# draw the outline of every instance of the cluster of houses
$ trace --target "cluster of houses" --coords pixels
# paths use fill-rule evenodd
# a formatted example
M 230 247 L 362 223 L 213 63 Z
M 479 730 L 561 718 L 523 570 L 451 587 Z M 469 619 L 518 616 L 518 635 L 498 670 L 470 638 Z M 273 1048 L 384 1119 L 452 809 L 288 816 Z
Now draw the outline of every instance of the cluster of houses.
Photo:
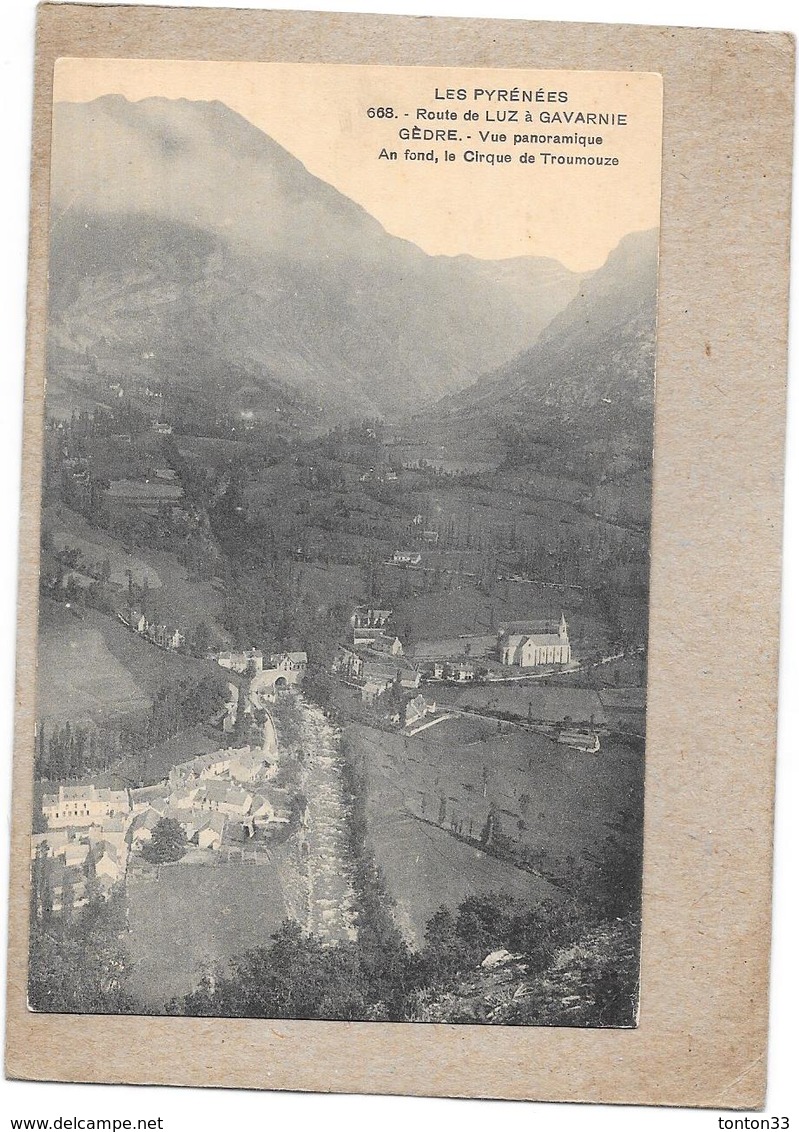
M 124 878 L 130 859 L 150 841 L 159 822 L 166 817 L 178 823 L 187 841 L 206 851 L 222 848 L 228 822 L 235 821 L 246 836 L 252 837 L 258 831 L 290 821 L 290 799 L 284 789 L 275 786 L 277 743 L 273 724 L 269 717 L 264 727 L 264 746 L 220 750 L 173 767 L 167 780 L 153 787 L 115 790 L 89 783 L 59 787 L 57 793 L 43 795 L 42 811 L 48 830 L 32 836 L 31 856 L 45 858 L 52 911 L 59 913 L 67 904 L 81 908 L 89 899 L 90 882 L 99 895 L 107 897 L 115 885 Z
M 214 654 L 214 658 L 219 666 L 227 670 L 248 675 L 250 679 L 249 694 L 256 701 L 273 699 L 277 693 L 302 683 L 308 667 L 308 659 L 306 651 L 292 651 L 276 654 L 266 655 L 258 649 L 252 649 L 241 651 L 227 650 Z
M 412 697 L 405 704 L 402 715 L 395 712 L 391 718 L 407 726 L 415 724 L 426 714 L 435 710 L 435 704 L 429 702 L 419 693 L 422 677 L 420 669 L 405 656 L 402 641 L 387 627 L 392 614 L 392 609 L 372 607 L 357 607 L 350 619 L 351 637 L 347 644 L 340 647 L 333 668 L 345 682 L 359 689 L 362 702 L 372 706 L 391 688 Z
M 399 477 L 397 470 L 387 464 L 382 463 L 371 467 L 366 471 L 359 475 L 359 482 L 366 483 L 373 483 L 396 482 Z
M 124 877 L 130 848 L 127 835 L 132 813 L 132 801 L 129 791 L 97 787 L 94 783 L 72 786 L 60 785 L 57 793 L 43 795 L 42 810 L 48 832 L 32 835 L 31 858 L 46 858 L 46 876 L 51 908 L 56 913 L 60 913 L 68 903 L 79 908 L 87 902 L 91 880 L 100 895 L 107 897 L 114 886 Z
M 158 647 L 173 650 L 178 650 L 185 646 L 185 636 L 176 625 L 149 619 L 141 609 L 133 607 L 127 611 L 127 616 L 118 614 L 120 620 L 133 631 L 142 636 Z
M 180 825 L 188 841 L 203 849 L 221 849 L 227 823 L 232 820 L 240 824 L 249 836 L 269 826 L 288 822 L 290 814 L 287 795 L 271 783 L 277 771 L 277 764 L 268 760 L 266 747 L 255 750 L 248 747 L 222 750 L 173 767 L 165 784 L 131 792 L 133 804 L 138 809 L 128 829 L 131 849 L 141 849 L 151 839 L 153 829 L 163 817 L 170 818 Z
M 358 689 L 363 702 L 372 706 L 390 689 L 411 696 L 406 705 L 405 727 L 418 723 L 420 706 L 415 706 L 422 681 L 468 684 L 479 678 L 491 679 L 501 675 L 501 668 L 514 667 L 522 668 L 565 667 L 572 661 L 567 620 L 562 612 L 559 620 L 512 621 L 500 623 L 494 635 L 479 638 L 455 638 L 441 643 L 441 654 L 417 657 L 412 661 L 405 656 L 402 642 L 390 627 L 392 610 L 375 606 L 364 606 L 356 608 L 350 619 L 350 638 L 338 651 L 333 669 L 344 682 Z M 486 661 L 479 667 L 469 656 L 470 648 L 479 646 Z

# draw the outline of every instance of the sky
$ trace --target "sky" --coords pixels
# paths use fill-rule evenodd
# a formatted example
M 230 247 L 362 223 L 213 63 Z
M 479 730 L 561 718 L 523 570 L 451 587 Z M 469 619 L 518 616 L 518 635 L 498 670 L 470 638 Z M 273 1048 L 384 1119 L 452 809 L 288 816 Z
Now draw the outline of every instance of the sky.
M 660 75 L 631 72 L 571 72 L 492 69 L 108 59 L 58 59 L 54 79 L 54 100 L 84 102 L 113 92 L 134 101 L 151 96 L 221 101 L 253 123 L 303 162 L 308 170 L 363 206 L 391 234 L 412 241 L 429 254 L 499 259 L 522 255 L 551 256 L 576 271 L 594 270 L 627 233 L 659 226 L 662 93 Z M 625 114 L 625 125 L 540 121 L 541 113 L 581 113 Z M 542 152 L 618 158 L 618 165 L 579 167 L 543 163 Z M 603 139 L 600 146 L 567 148 L 540 141 L 540 136 L 574 132 Z M 454 130 L 458 140 L 399 138 L 399 129 Z M 542 92 L 544 101 L 498 101 L 497 90 Z M 405 150 L 439 155 L 439 162 L 405 159 Z M 465 154 L 510 155 L 510 161 L 465 160 Z M 538 135 L 539 141 L 516 142 L 515 135 Z M 397 161 L 379 158 L 381 151 L 397 153 Z M 419 111 L 451 116 L 433 119 L 421 117 Z M 535 155 L 535 163 L 519 161 L 522 154 Z M 455 154 L 455 161 L 444 161 L 443 149 Z M 464 121 L 466 111 L 480 117 Z

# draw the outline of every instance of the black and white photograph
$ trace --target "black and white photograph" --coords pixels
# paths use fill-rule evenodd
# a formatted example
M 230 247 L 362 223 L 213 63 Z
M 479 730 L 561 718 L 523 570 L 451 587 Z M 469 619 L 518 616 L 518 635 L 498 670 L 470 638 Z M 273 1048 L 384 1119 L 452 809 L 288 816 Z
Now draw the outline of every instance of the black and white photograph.
M 655 74 L 82 59 L 58 60 L 53 101 L 46 388 L 43 433 L 28 1006 L 37 1012 L 610 1028 L 636 1027 L 638 1007 L 660 178 L 661 78 Z

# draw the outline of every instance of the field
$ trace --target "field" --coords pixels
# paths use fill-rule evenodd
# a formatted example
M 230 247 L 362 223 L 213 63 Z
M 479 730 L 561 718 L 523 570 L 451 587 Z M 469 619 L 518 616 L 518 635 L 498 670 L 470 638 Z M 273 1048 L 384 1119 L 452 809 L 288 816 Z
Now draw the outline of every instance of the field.
M 109 581 L 113 584 L 122 587 L 128 586 L 128 571 L 137 585 L 147 584 L 151 590 L 161 588 L 161 580 L 156 570 L 140 557 L 126 551 L 118 541 L 89 526 L 81 516 L 62 505 L 47 509 L 43 517 L 43 525 L 55 550 L 74 549 L 78 550 L 85 564 L 89 566 L 101 566 L 107 559 L 111 570 Z
M 444 685 L 435 687 L 435 696 L 440 705 L 473 710 L 486 710 L 492 713 L 505 713 L 522 718 L 554 723 L 568 720 L 600 727 L 606 724 L 606 715 L 599 693 L 589 689 L 552 686 L 542 687 L 539 682 L 521 684 L 501 684 L 497 682 L 460 688 Z
M 429 917 L 442 904 L 454 905 L 471 892 L 501 891 L 532 902 L 547 896 L 560 899 L 562 891 L 535 875 L 486 854 L 466 839 L 481 839 L 491 815 L 494 831 L 513 842 L 534 862 L 562 877 L 565 884 L 584 850 L 596 849 L 607 832 L 607 823 L 618 818 L 633 791 L 641 784 L 643 770 L 641 756 L 621 744 L 604 745 L 599 754 L 584 754 L 517 727 L 473 718 L 452 718 L 410 738 L 376 731 L 363 725 L 351 725 L 346 732 L 353 752 L 364 760 L 367 783 L 367 826 L 371 845 L 396 905 L 398 923 L 411 939 L 419 940 Z
M 128 874 L 127 889 L 130 933 L 127 940 L 132 968 L 132 991 L 146 1006 L 161 1007 L 173 997 L 195 990 L 202 973 L 248 949 L 269 943 L 270 936 L 287 916 L 302 917 L 302 909 L 294 907 L 293 874 L 287 845 L 270 849 L 271 860 L 256 863 L 178 864 L 160 867 L 157 873 Z
M 210 626 L 219 628 L 223 598 L 208 581 L 189 578 L 186 569 L 174 554 L 151 549 L 129 552 L 121 541 L 93 527 L 80 515 L 60 503 L 45 510 L 44 522 L 56 549 L 73 548 L 78 550 L 86 564 L 100 566 L 107 558 L 111 567 L 110 583 L 120 588 L 120 607 L 123 603 L 122 596 L 127 587 L 129 570 L 135 584 L 141 586 L 146 583 L 150 593 L 150 602 L 159 617 L 177 624 L 188 637 L 200 620 L 205 620 Z
M 114 619 L 90 609 L 79 615 L 52 601 L 43 600 L 40 611 L 40 635 L 37 680 L 39 718 L 55 723 L 101 722 L 127 715 L 147 711 L 151 694 L 169 678 L 201 674 L 209 671 L 209 664 L 155 648 Z

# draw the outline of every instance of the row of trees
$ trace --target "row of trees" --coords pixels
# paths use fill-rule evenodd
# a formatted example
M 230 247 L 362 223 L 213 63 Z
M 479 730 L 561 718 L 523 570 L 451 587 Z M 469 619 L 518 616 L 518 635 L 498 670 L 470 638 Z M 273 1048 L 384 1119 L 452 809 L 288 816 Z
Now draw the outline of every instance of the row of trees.
M 227 690 L 225 676 L 211 673 L 200 680 L 184 679 L 162 684 L 155 693 L 148 713 L 144 717 L 106 723 L 67 723 L 52 726 L 41 720 L 37 726 L 35 753 L 35 771 L 37 778 L 52 781 L 76 779 L 91 771 L 106 770 L 134 754 L 139 760 L 138 777 L 146 777 L 146 750 L 174 737 L 180 732 L 206 720 L 223 708 Z

